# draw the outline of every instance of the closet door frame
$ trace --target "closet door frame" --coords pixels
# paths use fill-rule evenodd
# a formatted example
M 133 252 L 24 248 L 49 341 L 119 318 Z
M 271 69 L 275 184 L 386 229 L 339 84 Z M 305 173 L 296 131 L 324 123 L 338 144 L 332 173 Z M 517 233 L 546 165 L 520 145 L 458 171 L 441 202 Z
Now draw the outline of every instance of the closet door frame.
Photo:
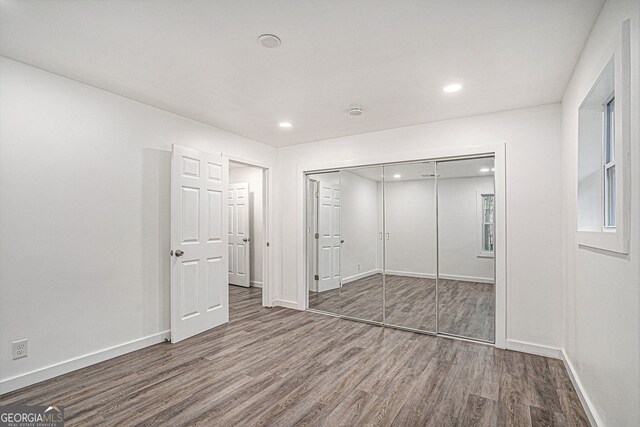
M 303 164 L 298 167 L 298 178 L 296 188 L 298 202 L 297 207 L 297 265 L 301 267 L 297 271 L 298 294 L 298 309 L 303 310 L 308 309 L 308 286 L 306 266 L 307 262 L 305 192 L 307 175 L 313 173 L 319 173 L 354 167 L 375 166 L 397 163 L 425 161 L 438 161 L 491 156 L 495 157 L 495 170 L 494 174 L 495 186 L 494 212 L 495 252 L 495 340 L 494 347 L 502 349 L 506 348 L 507 317 L 506 284 L 507 277 L 506 264 L 507 251 L 506 230 L 506 148 L 504 143 L 464 147 L 447 147 L 439 149 L 408 153 L 391 153 L 384 155 L 345 160 L 333 160 L 315 163 Z

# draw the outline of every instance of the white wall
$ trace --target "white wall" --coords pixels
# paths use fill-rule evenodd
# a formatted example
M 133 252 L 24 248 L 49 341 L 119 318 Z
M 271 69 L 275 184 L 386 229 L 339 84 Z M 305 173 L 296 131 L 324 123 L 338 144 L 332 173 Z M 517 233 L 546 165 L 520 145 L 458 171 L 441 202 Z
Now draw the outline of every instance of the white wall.
M 332 162 L 338 163 L 375 156 L 388 156 L 397 159 L 401 156 L 441 147 L 459 147 L 506 143 L 507 193 L 507 338 L 558 348 L 561 343 L 561 298 L 561 257 L 560 120 L 561 109 L 559 103 L 537 107 L 439 122 L 293 146 L 278 150 L 279 177 L 278 186 L 289 189 L 280 197 L 280 215 L 282 222 L 282 243 L 278 248 L 281 258 L 282 275 L 279 279 L 278 297 L 289 305 L 300 307 L 304 305 L 304 284 L 298 280 L 305 265 L 298 265 L 298 253 L 304 249 L 298 238 L 298 223 L 297 212 L 303 201 L 294 190 L 303 181 L 297 169 L 309 163 Z M 541 211 L 540 200 L 545 200 L 543 212 L 538 216 L 531 213 Z
M 344 242 L 341 249 L 341 276 L 344 283 L 357 278 L 361 275 L 370 274 L 381 268 L 377 265 L 378 243 L 378 227 L 377 214 L 379 202 L 376 182 L 348 171 L 341 171 L 340 176 L 340 187 L 341 191 L 340 208 L 340 230 L 341 238 Z
M 640 161 L 639 151 L 640 71 L 639 65 L 640 49 L 640 3 L 636 0 L 609 0 L 605 5 L 592 31 L 563 98 L 563 132 L 562 145 L 564 236 L 564 342 L 565 353 L 589 402 L 595 419 L 601 426 L 636 426 L 640 417 L 640 266 L 638 248 L 640 244 Z M 621 256 L 577 246 L 576 233 L 578 108 L 609 58 L 605 53 L 625 18 L 631 18 L 631 164 L 632 183 L 630 252 L 628 256 Z
M 388 181 L 384 182 L 385 214 L 385 232 L 389 234 L 389 240 L 385 240 L 385 268 L 388 273 L 420 276 L 425 275 L 435 277 L 436 270 L 435 193 L 435 180 L 412 180 L 410 181 Z
M 439 270 L 441 277 L 482 282 L 493 282 L 494 276 L 494 258 L 479 257 L 480 246 L 481 214 L 478 210 L 478 199 L 480 194 L 494 194 L 494 188 L 493 177 L 469 177 L 462 178 L 438 179 L 438 236 L 440 244 L 439 249 Z
M 229 169 L 229 178 L 230 184 L 249 182 L 249 188 L 250 210 L 249 212 L 250 224 L 250 264 L 251 268 L 250 273 L 250 280 L 252 286 L 262 287 L 263 281 L 263 258 L 264 254 L 263 217 L 263 171 L 261 168 L 245 166 L 234 166 Z
M 10 387 L 7 379 L 126 343 L 134 347 L 139 343 L 158 342 L 169 328 L 169 252 L 170 246 L 169 211 L 170 155 L 171 143 L 177 143 L 213 153 L 223 152 L 268 163 L 275 161 L 275 150 L 265 145 L 18 63 L 0 58 L 0 281 L 0 370 L 2 391 Z M 11 341 L 29 338 L 29 357 L 11 361 Z

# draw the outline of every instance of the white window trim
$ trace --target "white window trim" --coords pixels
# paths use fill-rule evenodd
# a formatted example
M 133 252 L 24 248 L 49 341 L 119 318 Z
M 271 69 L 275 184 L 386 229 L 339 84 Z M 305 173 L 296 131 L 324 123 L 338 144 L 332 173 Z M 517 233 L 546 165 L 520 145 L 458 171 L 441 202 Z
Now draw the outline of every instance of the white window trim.
M 609 219 L 609 193 L 608 170 L 615 167 L 616 163 L 615 134 L 615 92 L 607 98 L 602 107 L 603 128 L 602 147 L 602 187 L 603 201 L 602 206 L 603 230 L 609 232 L 614 232 L 617 226 L 613 225 L 608 225 Z M 612 142 L 610 137 L 611 133 L 611 123 L 609 115 L 610 110 L 609 106 L 612 101 L 614 107 L 613 111 L 614 121 L 613 125 L 614 133 L 614 139 Z M 611 144 L 613 147 L 613 158 L 608 162 L 606 161 L 608 148 Z
M 631 193 L 630 188 L 630 98 L 631 94 L 630 75 L 630 21 L 626 20 L 622 24 L 615 41 L 609 49 L 610 55 L 602 55 L 608 59 L 603 61 L 602 71 L 610 57 L 614 56 L 614 93 L 616 98 L 614 111 L 616 174 L 616 227 L 605 229 L 604 224 L 600 231 L 589 231 L 577 230 L 577 245 L 585 247 L 589 247 L 622 254 L 629 254 L 629 234 Z M 604 191 L 601 191 L 601 202 L 604 210 Z M 597 82 L 600 72 L 594 74 L 593 82 Z
M 477 192 L 477 211 L 476 215 L 477 221 L 477 258 L 494 258 L 494 251 L 485 251 L 483 245 L 484 238 L 483 234 L 484 228 L 484 213 L 483 200 L 484 196 L 490 195 L 494 197 L 494 229 L 495 227 L 495 193 Z M 494 233 L 495 236 L 495 230 Z

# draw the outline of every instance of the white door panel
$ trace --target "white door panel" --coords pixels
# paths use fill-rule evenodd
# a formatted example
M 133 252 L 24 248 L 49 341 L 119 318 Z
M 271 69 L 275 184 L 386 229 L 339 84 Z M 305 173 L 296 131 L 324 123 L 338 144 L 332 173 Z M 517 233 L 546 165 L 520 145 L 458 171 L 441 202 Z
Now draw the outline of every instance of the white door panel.
M 340 217 L 340 185 L 327 182 L 318 181 L 318 201 L 319 205 L 318 220 L 318 254 L 319 258 L 318 267 L 318 291 L 324 291 L 338 288 L 340 285 Z
M 233 260 L 229 265 L 228 279 L 230 284 L 248 287 L 250 286 L 250 237 L 249 232 L 250 228 L 249 221 L 249 183 L 229 184 L 229 216 L 234 219 L 230 223 L 228 231 L 229 251 Z
M 221 157 L 174 145 L 172 155 L 171 198 L 171 239 L 173 255 L 171 265 L 171 338 L 173 343 L 215 327 L 228 321 L 228 308 L 227 275 L 222 273 L 226 268 L 228 257 L 224 249 L 227 244 L 227 235 L 222 231 L 227 228 L 226 203 L 228 168 L 227 160 Z

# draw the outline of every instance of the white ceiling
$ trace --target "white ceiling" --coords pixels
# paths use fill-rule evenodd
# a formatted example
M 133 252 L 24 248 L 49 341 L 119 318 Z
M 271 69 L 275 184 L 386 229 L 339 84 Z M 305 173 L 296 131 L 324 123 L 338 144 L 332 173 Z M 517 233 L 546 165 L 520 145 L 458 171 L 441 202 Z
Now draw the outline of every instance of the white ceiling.
M 0 54 L 274 146 L 279 146 L 560 101 L 566 83 L 604 0 L 314 0 L 195 0 L 27 1 L 1 1 L 0 6 Z M 255 39 L 263 33 L 278 34 L 283 44 L 277 49 L 260 48 Z M 453 81 L 464 83 L 464 90 L 456 94 L 444 94 L 441 87 Z M 362 104 L 366 114 L 351 118 L 346 111 L 351 104 Z M 295 123 L 291 129 L 280 129 L 277 122 L 287 120 Z

